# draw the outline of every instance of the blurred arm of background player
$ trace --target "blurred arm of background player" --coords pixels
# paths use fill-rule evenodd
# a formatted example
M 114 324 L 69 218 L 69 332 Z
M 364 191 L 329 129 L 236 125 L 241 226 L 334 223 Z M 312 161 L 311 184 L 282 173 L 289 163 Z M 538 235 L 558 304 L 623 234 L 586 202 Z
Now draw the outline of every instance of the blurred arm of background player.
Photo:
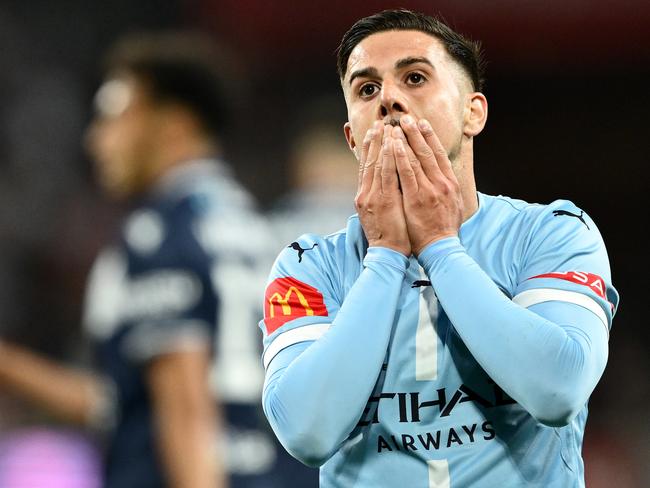
M 213 449 L 205 449 L 214 443 L 214 403 L 206 379 L 210 363 L 209 351 L 199 352 L 193 350 L 162 355 L 151 361 L 147 368 L 147 377 L 154 406 L 157 428 L 161 443 L 161 453 L 174 487 L 182 488 L 215 487 L 214 480 L 224 476 Z M 8 389 L 33 402 L 64 421 L 80 424 L 86 427 L 102 427 L 102 423 L 110 420 L 114 393 L 109 384 L 97 373 L 67 367 L 18 345 L 0 341 L 0 389 Z
M 99 376 L 91 372 L 69 368 L 18 345 L 0 340 L 0 389 L 8 389 L 46 409 L 64 421 L 90 426 L 94 424 L 94 419 L 101 418 L 111 402 L 109 389 Z
M 214 443 L 215 419 L 219 419 L 214 412 L 215 404 L 209 391 L 207 378 L 210 366 L 210 357 L 207 349 L 203 352 L 191 351 L 166 354 L 157 358 L 149 365 L 147 376 L 156 414 L 156 419 L 162 457 L 165 461 L 173 486 L 186 488 L 224 486 L 225 482 L 215 485 L 215 478 L 224 478 L 215 449 L 210 448 Z

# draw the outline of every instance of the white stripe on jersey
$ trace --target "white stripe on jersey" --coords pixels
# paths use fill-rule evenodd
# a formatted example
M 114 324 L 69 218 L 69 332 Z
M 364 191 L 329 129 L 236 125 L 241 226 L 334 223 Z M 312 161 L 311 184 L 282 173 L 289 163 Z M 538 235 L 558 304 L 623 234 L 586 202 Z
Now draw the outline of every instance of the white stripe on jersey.
M 266 369 L 274 357 L 283 349 L 296 343 L 308 341 L 314 341 L 320 338 L 329 328 L 331 324 L 317 324 L 315 325 L 307 325 L 292 329 L 279 335 L 268 347 L 264 353 L 263 358 L 264 369 Z
M 606 314 L 594 299 L 586 295 L 571 291 L 555 289 L 539 288 L 541 289 L 532 289 L 524 291 L 513 298 L 513 302 L 525 308 L 541 303 L 551 301 L 561 301 L 575 304 L 587 309 L 594 313 L 603 323 L 608 331 L 608 322 Z
M 427 460 L 429 476 L 429 488 L 450 488 L 449 464 L 447 460 L 443 459 L 444 460 Z
M 429 286 L 424 289 L 420 296 L 419 303 L 419 318 L 416 335 L 416 352 L 415 357 L 416 381 L 427 381 L 436 380 L 438 375 L 438 345 L 439 341 L 437 331 L 438 305 L 438 301 L 430 285 Z

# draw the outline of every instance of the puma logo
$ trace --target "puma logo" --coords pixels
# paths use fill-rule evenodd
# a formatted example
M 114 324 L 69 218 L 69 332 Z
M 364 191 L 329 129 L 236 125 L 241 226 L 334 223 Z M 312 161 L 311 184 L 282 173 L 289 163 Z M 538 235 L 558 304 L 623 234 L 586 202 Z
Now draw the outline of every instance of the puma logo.
M 586 226 L 589 231 L 590 229 L 583 217 L 585 211 L 581 211 L 580 215 L 575 214 L 571 212 L 564 210 L 556 210 L 552 212 L 555 217 L 564 215 L 577 218 L 579 220 Z
M 315 243 L 309 248 L 302 248 L 300 244 L 298 242 L 294 241 L 288 246 L 287 247 L 297 251 L 298 253 L 298 262 L 301 263 L 304 252 L 310 250 L 314 249 L 314 247 L 319 246 L 317 245 L 319 244 Z
M 417 280 L 415 281 L 414 281 L 411 287 L 412 288 L 416 288 L 426 286 L 431 286 L 431 282 L 428 280 Z

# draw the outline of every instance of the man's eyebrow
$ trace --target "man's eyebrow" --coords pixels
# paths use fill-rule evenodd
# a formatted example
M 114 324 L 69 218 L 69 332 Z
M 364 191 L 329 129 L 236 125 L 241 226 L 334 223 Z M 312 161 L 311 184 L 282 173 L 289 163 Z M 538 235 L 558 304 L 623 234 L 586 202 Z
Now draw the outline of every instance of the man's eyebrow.
M 350 76 L 349 83 L 351 85 L 354 79 L 358 77 L 372 77 L 376 78 L 380 76 L 377 69 L 373 67 L 369 67 L 363 69 L 357 70 L 352 72 Z
M 409 66 L 413 64 L 422 63 L 426 64 L 434 68 L 434 67 L 430 60 L 425 57 L 408 57 L 397 61 L 395 64 L 395 69 L 401 69 L 405 67 Z M 380 76 L 377 69 L 373 67 L 369 67 L 358 70 L 352 72 L 350 76 L 349 83 L 351 85 L 355 78 L 362 77 L 376 78 Z
M 425 57 L 408 57 L 399 60 L 396 62 L 395 67 L 396 69 L 400 69 L 416 63 L 423 63 L 428 65 L 434 67 L 430 60 Z

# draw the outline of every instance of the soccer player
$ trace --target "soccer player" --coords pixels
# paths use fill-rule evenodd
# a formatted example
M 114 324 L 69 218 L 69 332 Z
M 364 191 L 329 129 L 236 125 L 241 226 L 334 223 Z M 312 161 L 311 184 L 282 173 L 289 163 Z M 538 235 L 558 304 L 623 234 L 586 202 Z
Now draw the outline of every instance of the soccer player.
M 13 344 L 0 343 L 0 387 L 17 391 L 66 418 L 107 430 L 106 488 L 193 488 L 282 486 L 271 478 L 277 459 L 273 437 L 259 408 L 263 373 L 259 360 L 259 339 L 252 324 L 257 312 L 268 261 L 263 258 L 266 229 L 255 210 L 251 197 L 233 178 L 221 155 L 227 101 L 221 84 L 224 68 L 205 39 L 175 34 L 158 34 L 126 38 L 109 53 L 106 77 L 96 96 L 96 115 L 87 136 L 102 188 L 110 195 L 131 203 L 117 239 L 99 256 L 89 279 L 85 324 L 97 351 L 98 374 L 70 370 Z M 214 348 L 216 352 L 216 401 L 208 385 Z M 225 470 L 231 475 L 227 484 Z
M 346 229 L 326 237 L 304 235 L 279 255 L 269 277 L 265 300 L 263 361 L 267 371 L 262 403 L 275 433 L 289 452 L 308 465 L 319 466 L 321 487 L 584 487 L 581 447 L 589 398 L 606 365 L 610 325 L 619 299 L 611 283 L 607 253 L 595 223 L 586 213 L 565 199 L 542 205 L 477 192 L 473 172 L 473 142 L 487 121 L 487 99 L 481 92 L 483 76 L 480 48 L 435 18 L 396 9 L 361 19 L 345 34 L 338 50 L 338 70 L 348 111 L 345 136 L 359 163 L 359 184 L 355 202 L 358 214 L 349 219 Z

